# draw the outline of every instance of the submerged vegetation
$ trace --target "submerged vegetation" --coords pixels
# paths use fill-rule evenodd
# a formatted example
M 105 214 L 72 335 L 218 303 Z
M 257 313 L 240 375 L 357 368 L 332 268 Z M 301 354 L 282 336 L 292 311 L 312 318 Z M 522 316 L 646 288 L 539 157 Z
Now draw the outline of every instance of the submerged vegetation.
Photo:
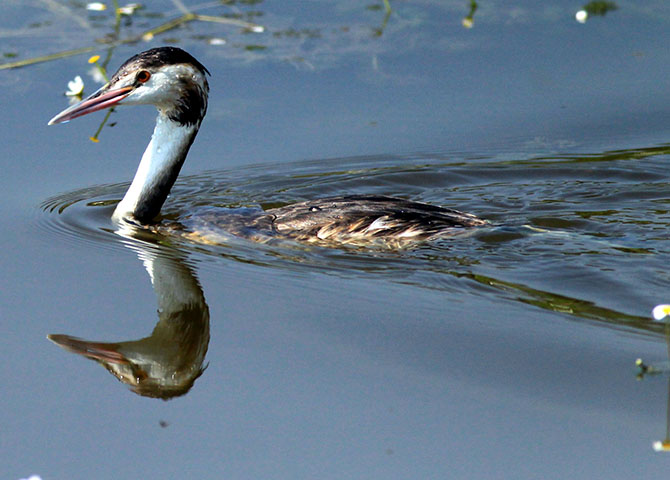
M 159 35 L 163 34 L 192 22 L 207 22 L 225 24 L 241 28 L 250 32 L 264 32 L 264 27 L 255 23 L 228 15 L 204 15 L 196 12 L 205 7 L 189 9 L 181 2 L 176 0 L 172 1 L 181 15 L 177 17 L 137 33 L 122 35 L 122 23 L 129 26 L 133 15 L 143 13 L 145 18 L 164 18 L 166 14 L 145 12 L 139 4 L 131 4 L 121 7 L 117 0 L 112 0 L 114 7 L 112 11 L 114 24 L 111 32 L 101 37 L 95 39 L 95 44 L 90 45 L 46 55 L 0 64 L 0 70 L 21 67 L 91 52 L 99 49 L 101 45 L 111 47 L 143 41 L 148 41 Z M 107 11 L 106 5 L 101 2 L 94 2 L 82 7 L 91 12 L 103 12 Z M 79 23 L 83 23 L 90 27 L 89 23 L 72 11 L 72 17 L 77 18 Z M 230 5 L 235 2 L 222 2 L 226 5 Z M 11 56 L 16 57 L 16 53 L 12 51 Z M 107 20 L 108 15 L 100 18 Z M 94 20 L 99 18 L 94 16 Z
M 592 1 L 584 5 L 583 9 L 590 15 L 603 16 L 609 12 L 619 9 L 615 2 L 607 1 Z
M 178 0 L 171 1 L 172 10 L 164 9 L 160 11 L 152 10 L 142 4 L 134 3 L 121 6 L 117 0 L 113 0 L 109 9 L 106 3 L 98 2 L 68 6 L 52 3 L 48 4 L 53 11 L 56 17 L 67 18 L 69 22 L 74 22 L 82 30 L 93 34 L 91 44 L 47 54 L 0 64 L 0 70 L 23 67 L 39 63 L 92 52 L 102 48 L 111 48 L 122 45 L 150 41 L 161 35 L 165 44 L 178 42 L 179 38 L 166 36 L 167 33 L 185 29 L 190 24 L 197 23 L 225 25 L 239 29 L 239 34 L 262 33 L 268 31 L 267 27 L 257 22 L 266 14 L 257 8 L 264 0 L 224 0 L 190 7 Z M 261 51 L 271 48 L 267 45 L 249 41 L 231 42 L 221 36 L 221 31 L 212 27 L 209 34 L 191 34 L 190 38 L 204 41 L 211 45 L 228 45 L 250 52 Z M 272 37 L 298 40 L 322 38 L 321 27 L 298 29 L 292 26 L 272 29 Z M 392 12 L 389 0 L 382 0 L 382 4 L 375 4 L 367 7 L 361 6 L 361 10 L 383 10 L 382 24 L 378 27 L 371 27 L 371 37 L 377 37 L 383 34 Z M 16 50 L 3 53 L 5 59 L 14 59 L 21 56 Z M 46 25 L 33 23 L 30 28 L 41 28 Z M 350 32 L 350 27 L 339 28 L 339 32 Z M 97 32 L 102 29 L 107 31 L 101 35 Z M 161 21 L 156 25 L 156 19 Z

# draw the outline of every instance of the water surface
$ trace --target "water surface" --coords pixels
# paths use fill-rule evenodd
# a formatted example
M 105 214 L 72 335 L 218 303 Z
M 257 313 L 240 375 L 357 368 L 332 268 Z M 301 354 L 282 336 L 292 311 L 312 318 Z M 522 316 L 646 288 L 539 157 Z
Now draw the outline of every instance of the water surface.
M 74 74 L 83 74 L 89 92 L 97 86 L 88 75 L 87 54 L 0 73 L 5 90 L 0 215 L 3 248 L 0 304 L 4 349 L 0 452 L 4 478 L 177 478 L 660 478 L 666 473 L 668 457 L 651 449 L 666 433 L 667 377 L 636 379 L 635 358 L 654 362 L 668 359 L 663 327 L 649 319 L 652 306 L 668 301 L 668 156 L 667 32 L 670 9 L 662 2 L 619 5 L 619 9 L 579 25 L 570 2 L 519 4 L 480 1 L 472 30 L 462 26 L 469 2 L 392 2 L 393 12 L 384 25 L 384 11 L 353 2 L 265 3 L 207 7 L 200 14 L 234 14 L 267 27 L 262 35 L 212 23 L 192 23 L 146 42 L 119 46 L 110 52 L 110 69 L 141 49 L 173 43 L 189 50 L 212 71 L 210 111 L 163 213 L 173 220 L 196 208 L 266 208 L 329 195 L 366 193 L 392 195 L 473 212 L 491 223 L 466 235 L 399 251 L 256 244 L 233 236 L 221 245 L 207 245 L 120 229 L 108 219 L 126 187 L 150 133 L 154 114 L 150 108 L 118 109 L 96 143 L 89 142 L 101 119 L 92 115 L 63 126 L 46 128 L 46 121 L 67 104 L 61 93 Z M 159 326 L 168 313 L 188 327 L 196 310 L 203 321 L 191 331 L 194 370 L 207 367 L 183 393 L 168 401 L 138 395 L 96 363 L 57 347 L 45 335 L 60 334 L 115 344 L 169 334 Z M 113 18 L 71 4 L 49 10 L 41 3 L 11 2 L 3 24 L 8 52 L 20 59 L 84 45 L 113 32 Z M 119 31 L 121 36 L 135 34 L 180 14 L 151 1 Z

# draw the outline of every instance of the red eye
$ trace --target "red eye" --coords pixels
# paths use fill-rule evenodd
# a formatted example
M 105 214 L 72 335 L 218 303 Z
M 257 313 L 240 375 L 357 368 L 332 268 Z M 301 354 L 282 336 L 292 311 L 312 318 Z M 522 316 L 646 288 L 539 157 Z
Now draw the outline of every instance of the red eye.
M 151 73 L 145 70 L 143 70 L 137 73 L 136 80 L 141 83 L 145 83 L 150 79 L 151 75 Z

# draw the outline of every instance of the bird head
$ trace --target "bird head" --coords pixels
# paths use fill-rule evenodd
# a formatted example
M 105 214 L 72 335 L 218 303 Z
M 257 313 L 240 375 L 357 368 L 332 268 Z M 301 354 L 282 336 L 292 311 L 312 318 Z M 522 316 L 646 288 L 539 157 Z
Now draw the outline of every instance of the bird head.
M 66 122 L 81 116 L 117 105 L 133 105 L 148 104 L 156 106 L 161 115 L 180 125 L 199 125 L 206 112 L 209 87 L 206 77 L 209 72 L 201 63 L 185 51 L 175 47 L 160 47 L 143 52 L 130 58 L 114 73 L 109 82 L 87 98 L 61 112 L 49 121 L 49 125 Z

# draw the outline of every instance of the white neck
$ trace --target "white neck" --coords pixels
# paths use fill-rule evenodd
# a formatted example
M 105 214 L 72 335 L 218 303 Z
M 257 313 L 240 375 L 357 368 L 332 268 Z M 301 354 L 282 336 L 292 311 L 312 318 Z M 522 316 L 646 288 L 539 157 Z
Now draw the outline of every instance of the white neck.
M 137 171 L 131 185 L 113 213 L 113 220 L 119 221 L 125 218 L 131 218 L 143 223 L 148 223 L 157 216 L 171 189 L 177 177 L 192 143 L 199 128 L 199 124 L 187 126 L 182 125 L 171 120 L 162 113 L 159 113 L 151 140 L 143 155 Z

